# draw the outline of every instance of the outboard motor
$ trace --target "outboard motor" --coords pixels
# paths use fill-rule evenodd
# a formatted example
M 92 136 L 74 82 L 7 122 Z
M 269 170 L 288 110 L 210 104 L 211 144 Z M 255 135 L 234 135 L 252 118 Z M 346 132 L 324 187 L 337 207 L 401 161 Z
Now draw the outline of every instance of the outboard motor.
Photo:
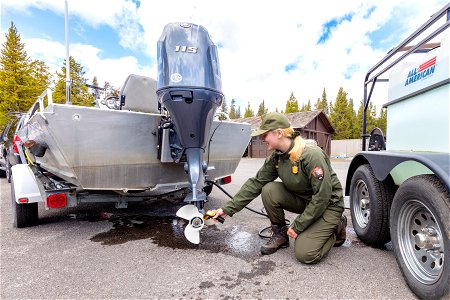
M 189 23 L 171 23 L 166 25 L 158 43 L 157 55 L 158 65 L 157 95 L 160 103 L 170 113 L 174 129 L 177 134 L 186 157 L 185 170 L 188 174 L 192 192 L 186 197 L 185 201 L 196 205 L 198 209 L 203 209 L 203 205 L 206 200 L 206 194 L 201 191 L 204 185 L 205 175 L 207 167 L 206 163 L 203 159 L 203 154 L 210 134 L 210 130 L 216 110 L 222 104 L 223 96 L 221 89 L 221 78 L 217 50 L 205 28 L 201 26 Z

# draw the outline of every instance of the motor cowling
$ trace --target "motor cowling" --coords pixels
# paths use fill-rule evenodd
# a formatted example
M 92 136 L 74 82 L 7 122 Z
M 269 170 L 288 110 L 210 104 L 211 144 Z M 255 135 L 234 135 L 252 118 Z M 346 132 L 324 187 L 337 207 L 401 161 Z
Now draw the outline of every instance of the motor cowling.
M 167 109 L 171 115 L 183 148 L 204 148 L 210 132 L 210 128 L 217 108 L 222 104 L 223 96 L 221 89 L 221 79 L 217 51 L 206 29 L 201 26 L 189 23 L 171 23 L 166 25 L 158 42 L 158 71 L 157 94 L 160 102 Z
M 192 187 L 192 194 L 187 196 L 186 202 L 195 202 L 199 208 L 203 208 L 203 203 L 207 196 L 200 192 L 204 185 L 204 174 L 207 168 L 206 164 L 203 160 L 203 155 L 210 133 L 211 127 L 216 110 L 222 103 L 224 97 L 221 88 L 221 78 L 217 50 L 208 33 L 204 27 L 189 23 L 169 23 L 165 27 L 158 43 L 157 50 L 158 68 L 157 91 L 159 102 L 170 114 L 176 134 L 177 134 L 187 161 L 185 169 L 189 176 L 189 180 Z

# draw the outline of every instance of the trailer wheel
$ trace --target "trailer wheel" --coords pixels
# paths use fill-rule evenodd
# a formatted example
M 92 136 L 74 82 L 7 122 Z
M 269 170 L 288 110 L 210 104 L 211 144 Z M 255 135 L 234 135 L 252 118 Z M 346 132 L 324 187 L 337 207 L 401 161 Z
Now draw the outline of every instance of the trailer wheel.
M 390 241 L 389 226 L 389 211 L 395 189 L 395 185 L 390 175 L 385 181 L 381 182 L 377 180 L 370 165 L 367 164 L 359 166 L 352 177 L 350 189 L 350 207 L 353 225 L 356 233 L 361 240 L 368 245 L 377 246 L 383 245 Z
M 390 215 L 392 241 L 396 258 L 405 279 L 410 288 L 420 299 L 437 299 L 443 297 L 449 292 L 450 268 L 450 245 L 449 241 L 450 227 L 450 193 L 435 175 L 419 175 L 406 180 L 399 188 L 394 198 Z
M 38 224 L 38 203 L 19 204 L 15 201 L 15 197 L 14 182 L 13 176 L 11 176 L 11 185 L 10 183 L 11 189 L 12 208 L 13 216 L 13 226 L 17 228 L 22 228 L 32 226 Z

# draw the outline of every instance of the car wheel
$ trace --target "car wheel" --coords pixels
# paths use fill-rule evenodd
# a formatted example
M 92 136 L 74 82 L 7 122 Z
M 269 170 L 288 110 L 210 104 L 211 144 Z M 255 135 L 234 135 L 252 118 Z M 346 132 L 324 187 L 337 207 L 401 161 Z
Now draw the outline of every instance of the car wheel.
M 406 180 L 399 188 L 393 200 L 390 217 L 391 229 L 391 235 L 395 254 L 398 264 L 407 283 L 413 292 L 421 299 L 437 299 L 444 298 L 449 291 L 450 270 L 450 257 L 448 257 L 450 249 L 449 237 L 450 231 L 450 193 L 435 175 L 419 175 Z
M 38 203 L 18 204 L 15 199 L 14 180 L 12 175 L 11 177 L 11 185 L 10 183 L 11 191 L 12 206 L 13 218 L 13 226 L 17 228 L 22 228 L 32 226 L 38 224 Z
M 391 204 L 395 190 L 395 185 L 390 175 L 382 182 L 377 180 L 369 164 L 359 166 L 352 177 L 350 189 L 350 207 L 353 225 L 356 233 L 363 242 L 369 245 L 376 246 L 380 246 L 390 241 L 389 224 L 389 213 Z
M 11 184 L 11 166 L 9 162 L 7 162 L 6 165 L 6 178 L 9 184 L 10 182 Z

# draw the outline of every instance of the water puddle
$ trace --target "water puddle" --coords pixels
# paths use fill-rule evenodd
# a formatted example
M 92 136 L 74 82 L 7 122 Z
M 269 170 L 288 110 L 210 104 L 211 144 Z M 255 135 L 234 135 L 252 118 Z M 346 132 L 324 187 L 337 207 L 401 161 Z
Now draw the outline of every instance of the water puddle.
M 189 242 L 184 235 L 184 229 L 187 224 L 186 220 L 174 216 L 179 207 L 162 203 L 132 207 L 124 211 L 101 209 L 80 210 L 67 216 L 71 219 L 93 222 L 108 221 L 112 223 L 112 227 L 109 231 L 100 233 L 92 237 L 91 241 L 107 245 L 116 245 L 138 240 L 147 239 L 161 247 L 168 247 L 174 249 L 196 249 L 208 251 L 212 253 L 222 253 L 247 260 L 251 260 L 260 257 L 260 245 L 265 241 L 259 237 L 257 232 L 247 232 L 243 226 L 212 225 L 204 227 L 200 233 L 200 244 L 196 245 Z M 362 247 L 366 246 L 357 236 L 352 227 L 347 227 L 347 239 L 342 247 Z M 388 243 L 379 249 L 392 251 L 392 244 Z
M 343 245 L 341 246 L 346 247 L 359 246 L 366 247 L 366 244 L 359 239 L 353 227 L 347 227 L 346 230 L 347 234 L 347 238 Z M 392 242 L 390 242 L 378 247 L 377 248 L 381 250 L 392 251 L 393 251 L 393 247 Z
M 184 229 L 187 224 L 186 220 L 171 216 L 135 215 L 124 214 L 98 213 L 93 214 L 79 215 L 79 214 L 71 216 L 73 218 L 86 221 L 97 221 L 108 220 L 113 224 L 112 229 L 106 232 L 99 233 L 90 239 L 94 242 L 98 242 L 104 245 L 114 245 L 123 244 L 132 241 L 144 239 L 149 239 L 154 243 L 161 247 L 167 247 L 175 249 L 199 249 L 208 251 L 214 253 L 222 253 L 245 259 L 253 259 L 260 256 L 259 249 L 262 241 L 257 234 L 248 233 L 239 226 L 228 227 L 224 226 L 219 229 L 216 225 L 205 226 L 200 233 L 200 244 L 196 245 L 187 241 L 184 235 Z

